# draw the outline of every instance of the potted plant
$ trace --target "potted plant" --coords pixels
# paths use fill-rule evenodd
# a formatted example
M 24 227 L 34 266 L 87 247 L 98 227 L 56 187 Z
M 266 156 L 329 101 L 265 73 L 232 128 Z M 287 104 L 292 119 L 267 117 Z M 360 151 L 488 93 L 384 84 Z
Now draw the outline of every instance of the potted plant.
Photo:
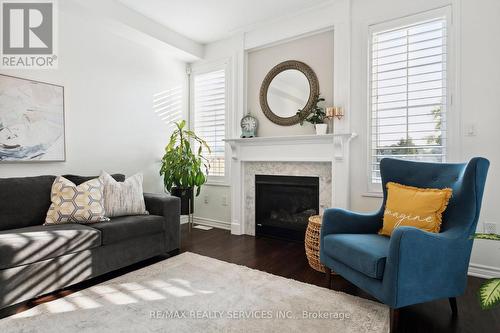
M 491 309 L 499 305 L 500 305 L 500 278 L 493 278 L 488 280 L 482 284 L 479 290 L 479 296 L 480 302 L 482 309 L 486 310 Z M 500 235 L 494 234 L 477 233 L 472 237 L 478 239 L 483 239 L 496 241 L 500 241 Z
M 318 105 L 326 100 L 318 95 L 316 98 L 316 100 L 311 112 L 305 117 L 301 119 L 300 124 L 303 125 L 303 122 L 306 121 L 314 125 L 317 135 L 321 135 L 326 134 L 328 125 L 324 123 L 326 116 L 325 108 Z M 300 110 L 296 113 L 300 116 L 302 114 L 302 110 Z
M 201 187 L 206 181 L 210 165 L 207 160 L 203 155 L 204 148 L 209 153 L 211 152 L 209 147 L 205 141 L 200 138 L 192 131 L 185 128 L 187 123 L 183 120 L 175 124 L 176 128 L 170 137 L 170 141 L 166 147 L 164 156 L 162 157 L 160 173 L 163 177 L 165 189 L 172 195 L 181 198 L 181 214 L 186 215 L 194 212 L 194 191 L 196 187 L 196 196 L 200 194 Z M 193 151 L 192 144 L 197 144 L 199 145 L 195 152 Z

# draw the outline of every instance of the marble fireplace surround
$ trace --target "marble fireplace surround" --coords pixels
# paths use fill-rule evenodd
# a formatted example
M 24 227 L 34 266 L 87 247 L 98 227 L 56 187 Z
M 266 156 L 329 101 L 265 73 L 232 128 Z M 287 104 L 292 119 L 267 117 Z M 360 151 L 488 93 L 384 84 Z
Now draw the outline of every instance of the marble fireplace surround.
M 306 135 L 283 137 L 261 137 L 246 139 L 225 139 L 231 149 L 231 159 L 230 163 L 231 177 L 231 233 L 238 235 L 242 234 L 255 235 L 255 184 L 254 180 L 256 174 L 278 175 L 315 176 L 320 177 L 320 211 L 331 206 L 343 208 L 348 208 L 350 195 L 348 183 L 349 175 L 349 142 L 357 136 L 354 132 L 344 134 Z
M 255 235 L 255 175 L 272 175 L 295 176 L 313 176 L 319 178 L 319 195 L 320 215 L 324 209 L 330 207 L 332 202 L 332 170 L 330 162 L 271 162 L 244 162 L 243 166 L 244 172 L 243 192 L 245 197 L 244 224 L 245 233 L 251 235 Z

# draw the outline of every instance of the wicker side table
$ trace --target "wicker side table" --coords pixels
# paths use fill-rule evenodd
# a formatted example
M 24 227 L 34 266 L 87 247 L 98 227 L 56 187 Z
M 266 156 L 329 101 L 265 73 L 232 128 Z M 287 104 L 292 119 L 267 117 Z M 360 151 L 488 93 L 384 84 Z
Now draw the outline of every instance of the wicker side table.
M 322 216 L 318 215 L 314 215 L 309 218 L 309 221 L 305 236 L 305 250 L 307 259 L 310 266 L 317 271 L 321 272 L 325 272 L 325 267 L 320 262 L 319 256 L 320 244 L 320 235 L 322 219 Z

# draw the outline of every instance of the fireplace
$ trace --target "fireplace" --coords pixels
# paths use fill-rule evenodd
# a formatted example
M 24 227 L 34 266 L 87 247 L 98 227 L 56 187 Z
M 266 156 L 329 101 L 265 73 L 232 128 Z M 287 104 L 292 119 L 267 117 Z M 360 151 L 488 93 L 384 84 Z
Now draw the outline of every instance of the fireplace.
M 255 175 L 255 232 L 256 236 L 267 236 L 299 241 L 304 241 L 304 237 L 308 222 L 310 216 L 318 214 L 319 210 L 319 177 L 290 176 L 268 175 Z

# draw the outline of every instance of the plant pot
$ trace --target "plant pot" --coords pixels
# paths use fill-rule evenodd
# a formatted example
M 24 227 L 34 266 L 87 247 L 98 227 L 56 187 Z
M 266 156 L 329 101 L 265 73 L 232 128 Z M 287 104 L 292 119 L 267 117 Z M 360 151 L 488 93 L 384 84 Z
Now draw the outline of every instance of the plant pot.
M 192 188 L 184 189 L 173 187 L 170 194 L 173 196 L 180 198 L 181 202 L 181 215 L 188 215 L 193 213 L 194 211 L 194 192 Z M 191 201 L 191 206 L 190 203 L 190 199 Z
M 328 125 L 323 123 L 319 124 L 315 124 L 316 134 L 319 135 L 325 135 L 327 132 Z

